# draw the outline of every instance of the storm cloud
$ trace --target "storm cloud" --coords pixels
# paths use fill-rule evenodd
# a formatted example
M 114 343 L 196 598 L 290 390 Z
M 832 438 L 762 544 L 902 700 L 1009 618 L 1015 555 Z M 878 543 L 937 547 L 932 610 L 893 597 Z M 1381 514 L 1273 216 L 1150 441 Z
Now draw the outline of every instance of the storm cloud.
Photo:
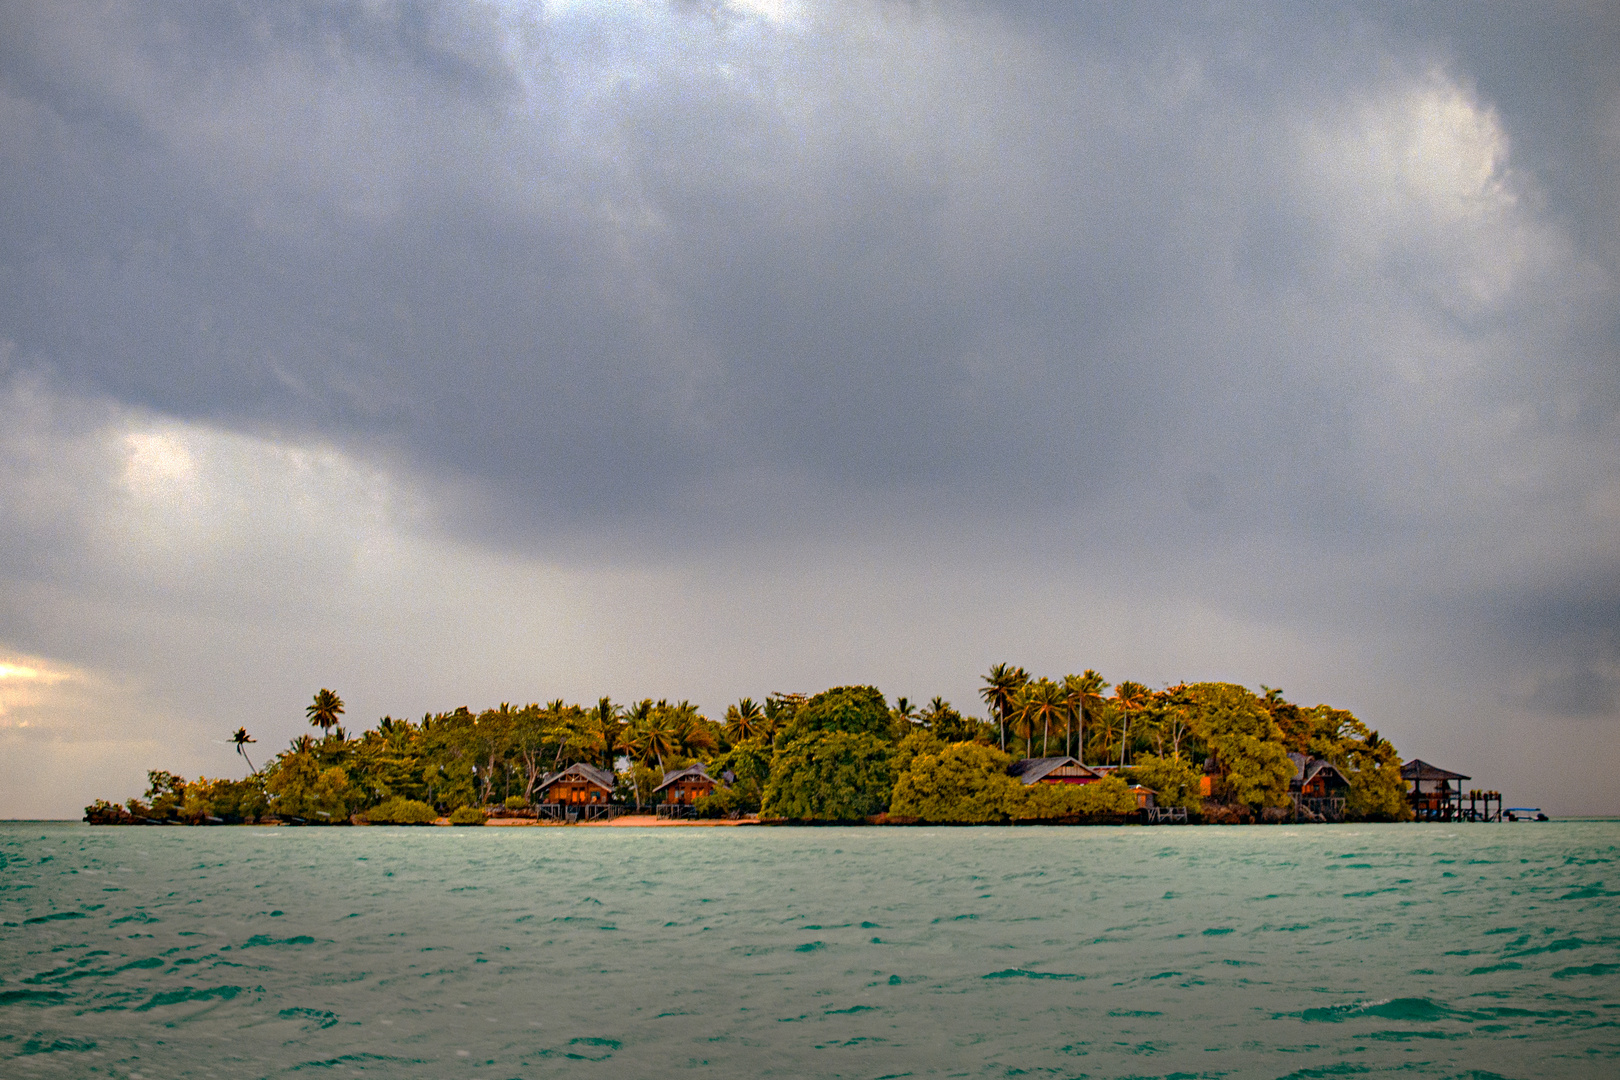
M 689 696 L 716 712 L 737 696 L 857 680 L 966 705 L 990 662 L 1159 680 L 1220 676 L 1352 707 L 1404 749 L 1566 810 L 1612 810 L 1620 698 L 1620 23 L 1604 5 L 1510 8 L 1099 6 L 988 4 L 574 3 L 7 5 L 0 26 L 0 644 L 21 674 L 0 681 L 7 761 L 59 747 L 53 771 L 0 813 L 69 812 L 145 766 L 94 748 L 140 738 L 187 769 L 232 767 L 222 732 L 245 722 L 274 743 L 293 734 L 315 686 L 343 691 L 354 718 L 558 695 Z

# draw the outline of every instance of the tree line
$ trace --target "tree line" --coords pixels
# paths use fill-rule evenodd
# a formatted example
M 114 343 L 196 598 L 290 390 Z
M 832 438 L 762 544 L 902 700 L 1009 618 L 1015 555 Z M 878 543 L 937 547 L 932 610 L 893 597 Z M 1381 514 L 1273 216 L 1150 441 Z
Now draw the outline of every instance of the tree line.
M 250 760 L 251 735 L 239 727 L 231 739 L 250 770 L 245 779 L 184 779 L 168 771 L 152 770 L 145 795 L 117 804 L 100 799 L 85 810 L 93 823 L 293 821 L 307 823 L 428 822 L 448 813 L 454 822 L 479 823 L 492 810 L 524 811 L 536 801 L 545 778 L 576 762 L 594 765 L 614 776 L 616 803 L 645 810 L 666 773 L 700 761 L 726 782 L 698 802 L 699 814 L 804 822 L 991 822 L 1123 820 L 1137 808 L 1130 783 L 1151 788 L 1160 807 L 1185 807 L 1193 821 L 1277 820 L 1291 806 L 1292 750 L 1332 762 L 1350 780 L 1346 811 L 1351 820 L 1400 820 L 1409 816 L 1397 752 L 1349 712 L 1326 705 L 1300 706 L 1268 686 L 1257 694 L 1235 683 L 1180 683 L 1157 690 L 1129 680 L 1112 685 L 1093 670 L 1060 678 L 1033 677 L 1020 667 L 998 663 L 981 679 L 986 718 L 967 716 L 938 696 L 921 705 L 901 696 L 891 705 L 874 686 L 837 687 L 812 696 L 786 692 L 739 700 L 714 721 L 689 702 L 647 699 L 623 705 L 602 697 L 593 705 L 552 702 L 425 714 L 419 721 L 387 718 L 354 736 L 341 723 L 345 705 L 337 694 L 322 688 L 305 711 L 313 728 L 257 769 Z M 1025 785 L 1008 773 L 1017 758 L 1059 755 L 1117 768 L 1105 780 L 1083 785 Z

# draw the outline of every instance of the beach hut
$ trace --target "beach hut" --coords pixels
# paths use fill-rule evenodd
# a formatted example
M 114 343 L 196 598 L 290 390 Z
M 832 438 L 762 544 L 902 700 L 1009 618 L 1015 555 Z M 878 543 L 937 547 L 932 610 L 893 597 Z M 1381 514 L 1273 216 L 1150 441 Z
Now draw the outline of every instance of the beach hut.
M 667 773 L 662 781 L 654 790 L 654 796 L 662 794 L 664 803 L 670 805 L 691 805 L 699 798 L 711 794 L 719 782 L 710 776 L 701 762 L 685 768 Z
M 1150 812 L 1156 808 L 1156 791 L 1140 784 L 1135 784 L 1129 789 L 1136 801 L 1137 809 Z
M 1349 779 L 1338 767 L 1327 761 L 1297 752 L 1292 752 L 1288 755 L 1296 770 L 1290 781 L 1290 791 L 1296 810 L 1296 820 L 1301 818 L 1342 821 L 1350 783 Z
M 1038 783 L 1057 784 L 1084 784 L 1093 782 L 1102 778 L 1100 772 L 1082 764 L 1078 759 L 1070 756 L 1027 758 L 1015 761 L 1008 772 L 1027 786 Z
M 1451 821 L 1460 817 L 1462 809 L 1462 781 L 1470 781 L 1471 777 L 1440 768 L 1419 759 L 1414 759 L 1402 765 L 1401 776 L 1408 785 L 1408 797 L 1414 812 L 1419 820 Z
M 615 777 L 611 772 L 585 763 L 577 763 L 542 778 L 536 789 L 538 803 L 546 804 L 583 805 L 602 805 L 610 802 L 614 793 Z

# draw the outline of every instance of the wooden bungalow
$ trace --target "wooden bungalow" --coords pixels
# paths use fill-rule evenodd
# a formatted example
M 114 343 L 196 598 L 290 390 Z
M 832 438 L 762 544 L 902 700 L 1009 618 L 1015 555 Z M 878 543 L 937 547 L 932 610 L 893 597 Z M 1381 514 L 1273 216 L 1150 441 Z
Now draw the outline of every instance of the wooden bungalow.
M 1297 752 L 1292 752 L 1288 755 L 1296 770 L 1290 781 L 1290 793 L 1294 801 L 1296 821 L 1303 817 L 1313 820 L 1342 821 L 1350 784 L 1349 778 L 1332 763 Z
M 708 774 L 706 768 L 701 762 L 686 768 L 667 773 L 662 781 L 654 790 L 654 795 L 663 794 L 662 802 L 668 805 L 690 806 L 699 798 L 712 794 L 720 782 Z
M 604 805 L 611 802 L 615 786 L 615 777 L 611 772 L 585 763 L 577 763 L 544 777 L 536 789 L 536 802 L 543 804 L 561 804 L 570 806 L 589 805 Z
M 1461 783 L 1472 777 L 1445 770 L 1416 758 L 1402 765 L 1401 774 L 1408 787 L 1408 799 L 1418 820 L 1449 821 L 1460 819 L 1463 815 L 1462 801 L 1463 793 Z
M 1093 782 L 1102 778 L 1101 773 L 1083 764 L 1076 758 L 1068 756 L 1028 758 L 1015 761 L 1008 772 L 1027 786 L 1037 783 L 1058 784 L 1084 784 Z

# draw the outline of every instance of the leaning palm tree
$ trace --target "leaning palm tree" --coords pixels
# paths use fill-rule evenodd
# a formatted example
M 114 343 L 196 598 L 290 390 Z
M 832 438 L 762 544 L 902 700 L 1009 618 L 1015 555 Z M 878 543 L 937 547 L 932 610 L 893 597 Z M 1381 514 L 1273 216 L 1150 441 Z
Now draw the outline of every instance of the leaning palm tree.
M 339 722 L 339 718 L 345 711 L 343 702 L 337 694 L 327 688 L 323 688 L 315 694 L 312 704 L 306 708 L 306 714 L 310 723 L 321 728 L 324 736 Z
M 983 679 L 986 685 L 979 690 L 980 696 L 997 715 L 1000 729 L 1000 743 L 1003 753 L 1006 748 L 1006 727 L 1012 705 L 1019 690 L 1029 682 L 1029 676 L 1022 668 L 998 662 Z
M 242 756 L 249 766 L 251 775 L 257 775 L 257 770 L 253 766 L 245 751 L 245 745 L 257 742 L 247 733 L 244 727 L 240 727 L 231 735 L 231 740 L 234 744 L 238 753 Z

